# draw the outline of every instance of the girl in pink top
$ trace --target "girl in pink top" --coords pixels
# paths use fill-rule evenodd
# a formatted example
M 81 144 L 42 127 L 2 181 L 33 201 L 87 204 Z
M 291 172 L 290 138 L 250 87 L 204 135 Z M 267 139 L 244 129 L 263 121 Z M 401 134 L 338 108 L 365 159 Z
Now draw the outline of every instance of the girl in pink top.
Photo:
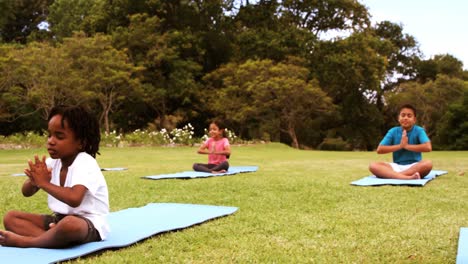
M 195 163 L 193 166 L 193 170 L 198 171 L 212 173 L 223 173 L 227 171 L 229 167 L 228 159 L 231 153 L 230 149 L 230 145 L 228 140 L 225 136 L 225 127 L 220 121 L 216 121 L 216 120 L 210 123 L 209 130 L 209 134 L 210 138 L 203 143 L 198 150 L 198 154 L 208 154 L 208 164 Z

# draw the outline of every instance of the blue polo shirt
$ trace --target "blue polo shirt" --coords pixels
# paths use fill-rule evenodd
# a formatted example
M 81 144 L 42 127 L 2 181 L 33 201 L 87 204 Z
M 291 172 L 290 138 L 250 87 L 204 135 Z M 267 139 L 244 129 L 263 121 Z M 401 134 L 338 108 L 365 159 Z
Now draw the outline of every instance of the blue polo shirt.
M 400 149 L 400 150 L 393 152 L 393 162 L 402 165 L 412 164 L 412 163 L 421 161 L 422 157 L 421 152 L 415 152 L 404 149 Z M 422 144 L 430 141 L 425 131 L 422 127 L 415 125 L 411 130 L 407 132 L 408 140 L 408 144 Z M 390 129 L 380 143 L 380 145 L 390 146 L 400 144 L 403 130 L 402 127 L 398 126 Z

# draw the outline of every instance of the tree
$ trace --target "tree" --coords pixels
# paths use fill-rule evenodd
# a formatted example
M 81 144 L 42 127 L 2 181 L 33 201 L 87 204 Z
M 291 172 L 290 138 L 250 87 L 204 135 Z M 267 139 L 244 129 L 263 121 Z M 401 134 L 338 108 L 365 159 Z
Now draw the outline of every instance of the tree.
M 304 67 L 297 64 L 297 59 L 293 59 L 280 64 L 269 60 L 254 61 L 250 60 L 240 65 L 231 63 L 206 76 L 205 80 L 210 84 L 213 94 L 209 101 L 214 111 L 226 119 L 242 124 L 246 123 L 252 126 L 258 125 L 260 135 L 265 133 L 271 135 L 274 139 L 279 140 L 278 131 L 282 131 L 290 137 L 293 147 L 298 148 L 301 140 L 297 137 L 297 129 L 304 120 L 317 120 L 332 113 L 334 108 L 330 98 L 319 88 L 316 82 L 307 80 L 308 70 Z
M 381 133 L 380 129 L 383 122 L 383 115 L 379 112 L 375 103 L 370 99 L 380 88 L 380 83 L 385 73 L 386 60 L 378 54 L 377 49 L 380 40 L 371 34 L 365 32 L 352 34 L 349 38 L 322 42 L 316 47 L 312 62 L 313 75 L 319 82 L 323 90 L 333 99 L 333 103 L 339 106 L 340 118 L 335 124 L 337 128 L 337 135 L 350 143 L 353 148 L 370 150 L 374 148 Z
M 89 28 L 85 28 L 86 21 L 89 19 L 90 14 L 94 8 L 95 3 L 102 3 L 102 1 L 86 0 L 71 1 L 69 0 L 55 0 L 53 4 L 50 7 L 50 13 L 48 17 L 48 21 L 50 30 L 52 30 L 56 38 L 60 40 L 66 37 L 72 37 L 73 32 L 81 31 L 90 33 L 89 30 L 96 31 Z
M 449 105 L 448 110 L 439 121 L 436 126 L 436 135 L 434 138 L 434 142 L 438 148 L 453 150 L 464 150 L 468 149 L 468 90 L 465 86 L 465 88 L 461 102 L 456 102 Z
M 11 45 L 1 45 L 0 50 L 0 121 L 11 121 L 15 119 L 24 112 L 27 112 L 21 109 L 22 103 L 23 88 L 16 84 L 19 80 L 17 72 L 20 66 L 20 62 L 15 55 L 16 54 L 15 49 L 18 48 Z
M 0 1 L 0 41 L 7 42 L 7 43 L 14 42 L 24 44 L 26 44 L 30 35 L 38 32 L 42 30 L 38 27 L 41 23 L 45 22 L 48 14 L 48 7 L 54 1 L 52 0 L 22 1 L 21 0 Z
M 264 28 L 244 28 L 242 23 L 238 24 L 234 40 L 233 59 L 240 62 L 250 59 L 270 59 L 279 62 L 284 60 L 289 56 L 293 56 L 305 58 L 310 57 L 311 52 L 317 41 L 316 37 L 306 30 L 290 25 L 279 24 L 279 21 L 270 21 L 268 27 Z
M 96 99 L 101 109 L 100 120 L 104 125 L 106 132 L 110 132 L 110 122 L 109 115 L 126 97 L 135 92 L 139 87 L 139 83 L 137 79 L 133 79 L 132 75 L 140 69 L 129 63 L 126 53 L 113 48 L 111 44 L 111 37 L 99 34 L 89 38 L 85 37 L 83 33 L 76 33 L 73 38 L 65 38 L 62 47 L 65 54 L 71 59 L 73 70 L 81 76 L 80 82 L 75 84 L 85 91 L 89 99 L 93 98 Z
M 54 105 L 61 104 L 75 104 L 81 101 L 80 92 L 72 88 L 76 75 L 73 74 L 70 61 L 56 48 L 46 43 L 38 43 L 34 42 L 24 47 L 9 49 L 8 55 L 8 59 L 4 60 L 0 69 L 2 72 L 2 81 L 3 101 L 7 106 L 10 121 L 20 117 L 38 113 L 45 119 L 47 118 L 49 111 Z
M 121 0 L 117 1 L 97 0 L 55 0 L 50 7 L 50 13 L 47 20 L 50 24 L 50 28 L 54 33 L 56 38 L 60 39 L 73 36 L 73 32 L 84 31 L 88 37 L 98 33 L 111 34 L 117 27 L 128 27 L 130 22 L 129 17 L 134 14 L 145 13 L 150 10 L 151 2 L 157 5 L 159 1 L 140 1 Z
M 113 48 L 109 37 L 98 35 L 92 38 L 87 38 L 81 33 L 72 38 L 66 38 L 63 44 L 55 46 L 45 43 L 34 42 L 24 47 L 2 49 L 6 57 L 0 61 L 2 99 L 1 99 L 3 120 L 12 121 L 23 116 L 39 114 L 46 119 L 51 108 L 56 105 L 63 104 L 75 105 L 84 104 L 94 106 L 95 101 L 101 109 L 99 113 L 106 129 L 109 133 L 110 125 L 109 115 L 119 102 L 139 88 L 138 80 L 131 76 L 138 70 L 128 60 L 126 54 Z
M 360 3 L 356 0 L 315 1 L 285 0 L 286 1 L 281 1 L 282 5 L 280 10 L 282 19 L 291 24 L 306 29 L 312 33 L 317 37 L 322 33 L 325 33 L 329 31 L 359 31 L 360 29 L 368 27 L 370 23 L 369 19 L 369 15 L 365 6 Z
M 464 81 L 444 75 L 439 75 L 435 81 L 430 81 L 423 84 L 414 81 L 405 83 L 393 92 L 388 94 L 387 98 L 389 111 L 394 115 L 399 107 L 399 106 L 405 103 L 410 103 L 414 105 L 418 111 L 418 123 L 425 128 L 429 137 L 435 136 L 436 131 L 436 127 L 439 122 L 448 109 L 449 105 L 456 103 L 463 97 L 463 93 L 467 86 Z
M 384 99 L 385 93 L 394 89 L 401 83 L 415 78 L 417 69 L 416 68 L 420 60 L 421 54 L 419 50 L 418 45 L 414 37 L 408 34 L 404 34 L 402 25 L 396 24 L 389 21 L 383 21 L 376 24 L 371 30 L 379 40 L 376 49 L 379 55 L 386 59 L 386 64 L 385 77 L 382 81 L 380 89 L 377 89 L 374 98 L 379 109 L 382 110 L 384 106 Z
M 430 59 L 421 61 L 417 66 L 418 71 L 415 79 L 422 83 L 425 83 L 431 81 L 436 81 L 437 75 L 441 74 L 457 78 L 463 78 L 464 73 L 463 68 L 463 63 L 459 60 L 451 55 L 446 54 L 444 55 L 436 55 Z
M 257 1 L 253 4 L 246 3 L 240 6 L 233 19 L 234 40 L 235 48 L 235 61 L 244 61 L 248 59 L 271 59 L 279 62 L 284 60 L 289 56 L 295 56 L 309 59 L 321 34 L 330 31 L 350 31 L 357 30 L 367 27 L 369 23 L 367 9 L 357 1 L 305 1 L 290 0 L 286 1 Z
M 129 28 L 119 28 L 114 36 L 114 41 L 117 47 L 127 50 L 134 64 L 145 67 L 141 73 L 144 102 L 158 115 L 153 117 L 153 120 L 159 119 L 157 126 L 164 127 L 167 116 L 176 114 L 184 120 L 198 109 L 196 99 L 199 94 L 199 86 L 197 79 L 201 74 L 202 68 L 199 62 L 204 51 L 200 46 L 200 39 L 189 31 L 180 31 L 174 30 L 166 32 L 161 31 L 161 20 L 155 16 L 151 17 L 147 15 L 133 15 Z

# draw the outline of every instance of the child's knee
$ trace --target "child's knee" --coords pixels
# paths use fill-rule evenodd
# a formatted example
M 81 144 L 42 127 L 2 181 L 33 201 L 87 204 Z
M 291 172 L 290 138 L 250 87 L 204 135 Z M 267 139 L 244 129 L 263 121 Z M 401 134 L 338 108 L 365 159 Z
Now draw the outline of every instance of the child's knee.
M 9 211 L 4 215 L 3 220 L 3 222 L 6 229 L 10 229 L 11 226 L 16 223 L 16 219 L 18 218 L 18 212 L 16 211 Z
M 431 170 L 433 166 L 432 161 L 430 160 L 424 160 L 423 163 L 423 167 L 426 169 Z
M 8 211 L 4 216 L 4 221 L 13 220 L 11 219 L 16 219 L 18 215 L 18 212 L 13 210 L 12 211 Z
M 62 234 L 75 234 L 79 232 L 83 232 L 87 230 L 88 229 L 88 225 L 86 221 L 79 217 L 68 215 L 70 216 L 66 216 L 61 220 L 60 220 L 58 224 L 55 225 L 56 231 L 61 233 Z

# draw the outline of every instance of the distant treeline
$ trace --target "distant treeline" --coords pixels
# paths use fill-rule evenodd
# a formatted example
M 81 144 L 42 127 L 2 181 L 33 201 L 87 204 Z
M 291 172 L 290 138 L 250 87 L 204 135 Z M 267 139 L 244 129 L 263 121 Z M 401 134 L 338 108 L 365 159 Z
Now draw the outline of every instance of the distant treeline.
M 418 123 L 425 128 L 436 149 L 468 149 L 468 74 L 461 61 L 449 54 L 441 54 L 425 60 L 413 36 L 403 33 L 403 26 L 389 21 L 371 24 L 369 10 L 356 0 L 303 1 L 299 0 L 266 1 L 202 0 L 118 0 L 43 0 L 33 1 L 12 0 L 0 2 L 0 135 L 7 135 L 29 131 L 41 132 L 45 127 L 45 120 L 51 107 L 58 104 L 85 104 L 100 117 L 103 132 L 129 133 L 138 129 L 153 131 L 176 129 L 190 123 L 194 126 L 196 135 L 201 136 L 210 119 L 221 118 L 240 138 L 278 141 L 302 148 L 373 150 L 386 130 L 395 125 L 398 105 L 411 102 L 418 110 Z

